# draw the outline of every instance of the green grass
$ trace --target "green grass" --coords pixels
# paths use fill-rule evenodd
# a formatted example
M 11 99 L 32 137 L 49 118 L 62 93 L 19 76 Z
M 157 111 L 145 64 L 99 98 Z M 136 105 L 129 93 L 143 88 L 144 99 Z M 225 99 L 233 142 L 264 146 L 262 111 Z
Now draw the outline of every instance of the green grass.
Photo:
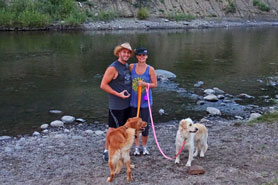
M 274 178 L 271 182 L 261 184 L 264 185 L 277 185 L 278 183 L 278 178 Z
M 190 14 L 185 14 L 180 12 L 178 13 L 172 13 L 167 15 L 167 18 L 171 20 L 180 21 L 191 21 L 195 19 L 196 18 L 195 16 Z
M 276 110 L 275 112 L 269 113 L 267 113 L 261 116 L 255 120 L 249 122 L 247 123 L 251 125 L 255 123 L 260 123 L 265 122 L 270 124 L 275 123 L 277 123 L 278 121 L 278 113 Z

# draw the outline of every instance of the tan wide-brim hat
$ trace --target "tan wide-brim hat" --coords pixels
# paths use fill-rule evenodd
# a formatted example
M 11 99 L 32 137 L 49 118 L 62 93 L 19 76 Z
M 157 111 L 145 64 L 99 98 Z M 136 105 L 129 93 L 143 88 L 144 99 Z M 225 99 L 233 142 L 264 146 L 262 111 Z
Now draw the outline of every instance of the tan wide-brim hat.
M 131 57 L 134 53 L 134 52 L 131 47 L 129 43 L 127 42 L 125 43 L 124 43 L 115 47 L 114 51 L 114 55 L 118 57 L 120 57 L 118 55 L 119 51 L 121 51 L 123 49 L 127 49 L 131 51 Z

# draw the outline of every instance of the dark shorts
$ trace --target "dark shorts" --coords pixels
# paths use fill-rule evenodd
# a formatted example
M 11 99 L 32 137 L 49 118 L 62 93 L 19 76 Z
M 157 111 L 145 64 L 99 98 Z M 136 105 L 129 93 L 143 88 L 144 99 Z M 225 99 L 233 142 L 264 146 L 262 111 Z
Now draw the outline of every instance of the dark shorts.
M 113 128 L 117 128 L 125 124 L 128 119 L 130 116 L 130 108 L 127 108 L 123 110 L 113 110 L 109 109 L 108 124 L 108 126 Z
M 139 117 L 141 117 L 143 121 L 146 121 L 147 122 L 147 126 L 146 126 L 144 131 L 142 133 L 143 136 L 148 136 L 149 132 L 149 123 L 150 121 L 149 108 L 140 108 L 140 113 Z M 136 117 L 137 113 L 137 108 L 131 107 L 130 110 L 131 108 L 130 113 L 130 117 Z

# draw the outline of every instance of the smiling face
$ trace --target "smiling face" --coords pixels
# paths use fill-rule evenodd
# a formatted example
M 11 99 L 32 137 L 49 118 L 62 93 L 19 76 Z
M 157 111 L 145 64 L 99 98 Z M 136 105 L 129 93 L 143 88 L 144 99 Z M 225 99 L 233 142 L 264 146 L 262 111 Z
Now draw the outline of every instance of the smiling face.
M 118 54 L 118 58 L 119 56 L 118 60 L 121 62 L 122 62 L 126 63 L 129 59 L 131 56 L 131 51 L 127 49 L 123 49 L 119 51 Z
M 146 61 L 148 57 L 148 55 L 142 54 L 137 54 L 136 57 L 138 61 L 138 63 L 146 63 Z

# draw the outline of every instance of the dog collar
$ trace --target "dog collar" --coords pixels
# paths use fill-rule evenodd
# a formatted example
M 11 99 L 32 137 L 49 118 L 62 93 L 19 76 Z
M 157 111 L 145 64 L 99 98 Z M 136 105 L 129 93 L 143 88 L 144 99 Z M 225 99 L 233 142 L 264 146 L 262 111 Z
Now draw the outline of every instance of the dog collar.
M 128 127 L 124 125 L 122 126 L 127 129 L 128 129 Z

